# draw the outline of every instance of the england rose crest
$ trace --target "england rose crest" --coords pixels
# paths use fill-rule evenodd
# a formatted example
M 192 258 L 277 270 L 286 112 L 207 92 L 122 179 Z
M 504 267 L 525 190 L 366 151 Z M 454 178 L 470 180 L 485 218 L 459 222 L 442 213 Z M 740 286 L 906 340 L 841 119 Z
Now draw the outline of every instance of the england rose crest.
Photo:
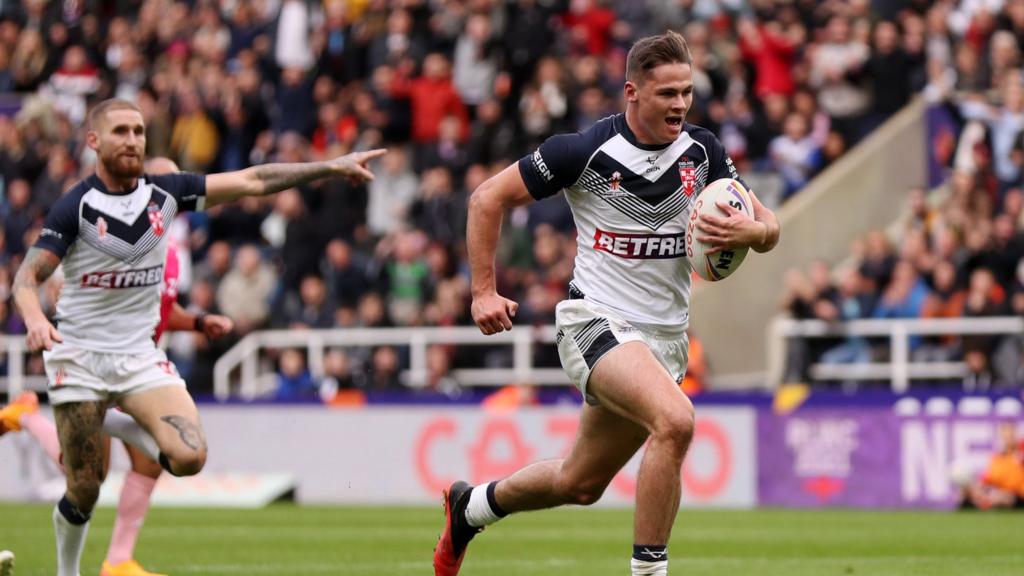
M 621 172 L 615 171 L 612 175 L 609 181 L 611 191 L 618 191 L 620 184 L 622 180 Z
M 683 190 L 688 197 L 692 196 L 697 184 L 697 171 L 693 161 L 684 156 L 678 163 L 678 167 Z
M 153 231 L 157 236 L 161 236 L 164 231 L 163 219 L 159 208 L 156 203 L 151 201 L 147 208 L 148 217 Z

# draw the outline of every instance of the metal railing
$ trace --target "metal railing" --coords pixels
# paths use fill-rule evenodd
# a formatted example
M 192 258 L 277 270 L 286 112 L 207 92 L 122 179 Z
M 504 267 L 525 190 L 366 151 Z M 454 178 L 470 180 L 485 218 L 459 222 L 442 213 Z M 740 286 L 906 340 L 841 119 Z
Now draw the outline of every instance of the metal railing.
M 270 330 L 250 333 L 220 357 L 214 365 L 214 395 L 222 401 L 235 395 L 249 401 L 271 390 L 275 372 L 260 361 L 267 349 L 305 348 L 310 373 L 322 377 L 325 351 L 329 348 L 365 349 L 385 345 L 409 348 L 409 368 L 400 374 L 401 381 L 412 389 L 425 386 L 428 378 L 427 349 L 434 344 L 494 347 L 511 346 L 512 366 L 452 370 L 451 375 L 458 381 L 477 386 L 500 386 L 512 383 L 528 383 L 538 385 L 562 385 L 570 383 L 561 368 L 535 367 L 533 351 L 536 344 L 555 344 L 556 326 L 548 325 L 538 327 L 518 326 L 511 331 L 484 337 L 476 327 L 370 328 L 314 330 Z M 834 323 L 817 320 L 774 319 L 768 326 L 768 371 L 763 380 L 766 387 L 774 390 L 784 377 L 787 341 L 792 337 L 811 338 L 855 336 L 889 338 L 889 362 L 837 364 L 814 364 L 809 370 L 816 379 L 889 380 L 895 393 L 907 392 L 911 379 L 959 378 L 967 374 L 963 362 L 918 362 L 911 359 L 910 340 L 911 336 L 957 335 L 1001 335 L 1024 334 L 1024 318 L 1004 317 L 937 319 L 868 319 Z M 0 378 L 0 388 L 14 395 L 24 389 L 45 390 L 45 377 L 25 375 L 26 351 L 24 336 L 0 336 L 0 349 L 7 357 L 7 378 Z
M 890 380 L 894 393 L 907 392 L 911 379 L 961 378 L 967 374 L 964 362 L 912 362 L 910 344 L 911 336 L 962 335 L 1001 335 L 1024 334 L 1024 318 L 1008 317 L 917 319 L 867 319 L 832 323 L 819 320 L 796 320 L 788 318 L 777 318 L 769 325 L 768 382 L 771 387 L 777 387 L 784 377 L 787 341 L 792 337 L 814 338 L 829 337 L 889 337 L 889 362 L 850 363 L 842 364 L 815 364 L 810 367 L 811 376 L 817 379 L 874 380 Z
M 25 366 L 28 351 L 24 335 L 0 335 L 0 348 L 6 360 L 7 368 L 7 376 L 0 379 L 0 389 L 6 389 L 10 397 L 14 397 L 26 389 L 41 391 L 46 391 L 46 376 L 32 376 L 26 375 Z
M 307 364 L 312 375 L 323 375 L 323 361 L 325 349 L 333 347 L 348 348 L 366 348 L 385 345 L 409 347 L 409 367 L 400 376 L 403 383 L 412 388 L 424 387 L 427 381 L 427 350 L 430 345 L 512 346 L 512 366 L 504 368 L 456 369 L 450 373 L 458 381 L 477 385 L 500 386 L 516 382 L 544 385 L 570 384 L 561 368 L 539 368 L 534 366 L 533 349 L 535 344 L 554 344 L 557 329 L 552 325 L 538 327 L 518 326 L 511 331 L 485 336 L 475 327 L 385 328 L 330 329 L 322 330 L 275 330 L 250 333 L 218 359 L 214 367 L 214 394 L 220 401 L 231 397 L 234 388 L 241 399 L 255 399 L 268 388 L 261 383 L 273 372 L 260 373 L 260 351 L 267 349 L 306 348 Z M 236 386 L 232 386 L 232 374 L 237 367 L 241 370 Z

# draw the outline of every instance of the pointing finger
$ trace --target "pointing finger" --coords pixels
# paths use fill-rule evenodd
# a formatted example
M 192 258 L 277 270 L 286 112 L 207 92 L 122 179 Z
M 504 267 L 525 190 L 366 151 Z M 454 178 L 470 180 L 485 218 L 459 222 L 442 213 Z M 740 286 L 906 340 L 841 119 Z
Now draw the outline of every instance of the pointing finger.
M 387 153 L 387 149 L 383 148 L 376 149 L 358 153 L 357 162 L 361 163 L 365 163 L 365 162 L 381 156 Z

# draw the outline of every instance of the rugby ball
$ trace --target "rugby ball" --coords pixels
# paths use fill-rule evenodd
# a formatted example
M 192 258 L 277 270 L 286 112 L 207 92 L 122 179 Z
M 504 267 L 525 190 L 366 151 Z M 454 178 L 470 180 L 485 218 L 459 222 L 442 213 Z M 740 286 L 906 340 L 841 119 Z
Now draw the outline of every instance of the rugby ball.
M 709 281 L 723 280 L 734 272 L 740 266 L 747 254 L 749 247 L 724 250 L 713 254 L 707 253 L 712 247 L 696 239 L 701 233 L 696 224 L 704 213 L 725 217 L 725 212 L 717 206 L 718 201 L 722 201 L 753 218 L 753 207 L 749 193 L 739 181 L 729 178 L 724 178 L 709 183 L 700 193 L 690 211 L 686 232 L 686 254 L 693 270 L 702 278 Z

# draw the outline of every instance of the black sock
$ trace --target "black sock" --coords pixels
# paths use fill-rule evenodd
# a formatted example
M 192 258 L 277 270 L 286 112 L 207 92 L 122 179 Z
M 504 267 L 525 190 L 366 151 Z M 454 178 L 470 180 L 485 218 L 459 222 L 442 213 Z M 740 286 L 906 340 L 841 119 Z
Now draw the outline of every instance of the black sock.
M 667 549 L 667 545 L 638 545 L 634 544 L 632 558 L 638 560 L 650 562 L 654 562 L 667 561 L 668 557 Z
M 500 518 L 507 516 L 507 512 L 500 507 L 496 501 L 495 492 L 497 481 L 492 481 L 487 487 L 486 495 L 488 504 L 494 514 Z
M 66 494 L 65 494 L 59 502 L 58 505 L 58 509 L 62 516 L 70 523 L 74 525 L 83 525 L 89 521 L 91 517 L 91 513 L 84 513 L 69 501 Z

